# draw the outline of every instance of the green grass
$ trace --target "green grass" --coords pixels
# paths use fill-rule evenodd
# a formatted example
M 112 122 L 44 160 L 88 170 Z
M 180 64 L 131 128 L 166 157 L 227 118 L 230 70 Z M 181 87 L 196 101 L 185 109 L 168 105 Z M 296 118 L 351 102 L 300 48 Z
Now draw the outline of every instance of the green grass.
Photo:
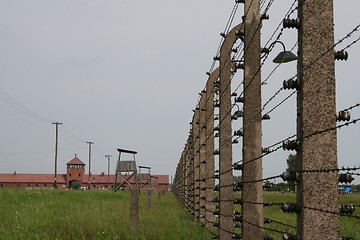
M 270 229 L 288 233 L 296 235 L 296 229 L 292 227 L 296 227 L 296 221 L 297 215 L 294 213 L 285 213 L 281 210 L 281 206 L 277 205 L 274 206 L 264 207 L 264 218 L 270 218 L 275 221 L 269 224 L 265 224 L 264 227 Z M 360 219 L 358 219 L 344 216 L 340 218 L 340 236 L 345 236 L 360 240 Z M 294 193 L 268 192 L 264 192 L 264 201 L 270 201 L 274 203 L 296 202 L 296 197 Z M 340 204 L 353 204 L 360 205 L 360 194 L 351 194 L 347 195 L 340 195 Z M 276 239 L 282 239 L 282 234 L 274 231 L 266 230 L 265 233 L 267 235 L 272 235 Z M 360 216 L 360 207 L 355 207 L 356 211 L 351 215 L 356 216 Z M 235 205 L 235 210 L 241 211 L 241 207 L 239 205 Z M 234 196 L 239 199 L 242 196 L 238 193 Z M 236 233 L 240 234 L 240 229 L 235 229 Z M 287 224 L 288 226 L 282 225 L 281 223 Z M 334 217 L 338 217 L 335 214 Z
M 296 226 L 296 216 L 295 214 L 283 213 L 280 206 L 276 206 L 264 207 L 264 215 L 266 218 L 270 218 L 276 221 L 283 223 L 285 223 L 292 226 Z M 291 202 L 295 202 L 295 194 L 293 194 L 274 192 L 276 193 L 265 193 L 264 196 L 265 201 L 270 201 L 274 203 Z M 292 234 L 296 234 L 296 229 L 282 225 L 278 223 L 272 222 L 274 223 L 266 224 L 265 227 L 278 230 L 285 232 L 288 232 Z M 274 232 L 270 231 L 266 231 L 267 234 L 279 237 L 281 234 Z
M 9 239 L 109 239 L 127 239 L 131 240 L 142 239 L 157 240 L 166 239 L 212 239 L 207 231 L 196 224 L 182 207 L 172 194 L 167 194 L 158 200 L 158 196 L 153 193 L 153 208 L 148 208 L 147 203 L 147 197 L 145 193 L 140 194 L 139 217 L 139 230 L 131 233 L 129 226 L 130 218 L 130 193 L 125 191 L 119 191 L 115 193 L 108 191 L 65 191 L 43 190 L 9 190 L 1 189 L 0 194 L 0 239 L 4 240 Z
M 171 193 L 167 194 L 159 199 L 157 193 L 152 194 L 153 208 L 148 208 L 147 203 L 147 196 L 145 192 L 140 195 L 139 217 L 139 231 L 131 232 L 129 227 L 130 217 L 130 194 L 126 191 L 119 191 L 115 193 L 106 191 L 24 190 L 0 189 L 0 240 L 17 239 L 94 239 L 147 240 L 195 239 L 212 239 L 211 235 L 203 228 L 198 226 Z M 296 214 L 288 214 L 281 211 L 280 206 L 264 207 L 264 216 L 296 227 Z M 341 217 L 341 236 L 350 236 L 360 240 L 360 219 Z M 271 201 L 275 203 L 288 202 L 295 202 L 295 195 L 291 193 L 281 193 L 265 192 L 264 197 L 266 201 Z M 340 204 L 360 204 L 360 194 L 340 195 Z M 275 223 L 266 224 L 265 227 L 295 234 L 295 229 Z M 267 235 L 272 235 L 277 239 L 282 239 L 281 234 L 271 231 L 266 231 Z M 360 216 L 360 208 L 358 207 L 353 215 Z M 237 210 L 241 210 L 237 204 Z
M 341 235 L 343 236 L 345 235 L 354 237 L 354 239 L 360 239 L 360 219 L 355 219 L 347 217 L 342 217 L 340 218 L 341 228 Z M 355 207 L 355 211 L 352 215 L 360 216 L 360 193 L 356 193 L 356 194 L 345 195 L 341 195 L 340 198 L 340 204 L 348 204 L 350 203 L 359 205 L 358 207 Z
M 351 218 L 344 216 L 340 218 L 340 235 L 343 236 L 353 237 L 355 239 L 360 239 L 360 219 Z M 292 226 L 296 226 L 296 214 L 292 213 L 283 213 L 280 206 L 274 206 L 270 207 L 264 207 L 264 216 Z M 296 200 L 295 194 L 291 193 L 279 193 L 265 192 L 264 197 L 265 201 L 271 201 L 275 203 L 290 202 L 295 202 Z M 349 195 L 340 195 L 340 204 L 360 204 L 360 194 L 351 194 Z M 294 234 L 296 233 L 296 229 L 278 224 L 279 223 L 271 223 L 264 226 L 266 227 Z M 267 230 L 267 234 L 272 235 L 277 238 L 280 238 L 281 234 Z M 360 216 L 360 207 L 355 207 L 356 211 L 352 214 L 355 216 Z M 334 217 L 338 217 L 335 214 Z

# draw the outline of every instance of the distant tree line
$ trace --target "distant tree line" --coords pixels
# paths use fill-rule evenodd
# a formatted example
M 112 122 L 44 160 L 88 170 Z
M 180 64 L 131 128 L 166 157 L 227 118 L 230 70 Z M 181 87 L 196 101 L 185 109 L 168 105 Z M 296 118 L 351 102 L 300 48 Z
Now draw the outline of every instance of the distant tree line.
M 264 189 L 264 191 L 273 191 L 284 192 L 293 191 L 291 187 L 293 186 L 289 183 L 285 182 L 281 182 L 279 183 L 274 183 L 268 188 Z M 352 184 L 350 185 L 346 185 L 352 187 L 354 193 L 360 193 L 360 184 Z

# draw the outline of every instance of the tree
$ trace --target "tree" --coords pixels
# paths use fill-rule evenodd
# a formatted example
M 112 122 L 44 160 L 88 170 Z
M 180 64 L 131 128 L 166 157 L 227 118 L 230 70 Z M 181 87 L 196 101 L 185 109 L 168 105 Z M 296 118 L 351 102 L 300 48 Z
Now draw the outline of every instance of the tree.
M 356 185 L 355 184 L 350 186 L 354 187 L 353 188 L 353 191 L 356 192 L 360 192 L 360 184 Z
M 235 182 L 242 182 L 242 176 L 241 175 L 239 176 L 233 176 L 234 183 Z
M 296 153 L 295 155 L 291 154 L 288 156 L 287 163 L 287 170 L 290 171 L 297 171 L 298 169 L 298 156 Z M 289 181 L 290 187 L 292 191 L 295 191 L 296 181 Z

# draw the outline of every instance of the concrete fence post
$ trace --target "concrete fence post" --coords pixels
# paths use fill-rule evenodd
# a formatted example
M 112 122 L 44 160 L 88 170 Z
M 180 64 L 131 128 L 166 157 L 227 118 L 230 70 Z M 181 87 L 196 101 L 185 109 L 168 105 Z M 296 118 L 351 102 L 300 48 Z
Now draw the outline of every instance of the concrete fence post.
M 206 110 L 205 106 L 206 102 L 206 97 L 205 93 L 201 93 L 201 96 L 199 104 L 199 173 L 200 187 L 199 191 L 200 195 L 200 217 L 199 217 L 201 225 L 205 225 L 206 221 L 205 222 L 206 209 L 205 211 L 206 206 L 205 195 L 205 179 L 206 161 L 205 157 L 206 135 Z
M 298 135 L 300 149 L 298 153 L 300 161 L 300 171 L 323 169 L 337 169 L 337 137 L 336 130 L 330 131 L 310 137 L 306 137 L 313 133 L 332 128 L 336 126 L 336 87 L 333 44 L 334 42 L 333 1 L 320 0 L 316 1 L 309 1 L 299 0 L 298 15 L 300 19 L 299 38 L 298 78 L 300 85 L 298 92 Z M 297 192 L 297 200 L 300 207 L 297 230 L 298 237 L 305 240 L 316 239 L 339 239 L 339 216 L 325 212 L 339 212 L 338 197 L 338 172 L 319 172 L 315 173 L 303 172 L 300 176 Z
M 219 83 L 220 84 L 219 91 L 220 108 L 219 113 L 220 130 L 219 135 L 219 182 L 220 186 L 219 197 L 220 202 L 219 207 L 220 212 L 219 219 L 219 223 L 220 227 L 219 232 L 219 236 L 221 240 L 229 240 L 233 238 L 234 228 L 234 222 L 233 218 L 234 212 L 233 180 L 232 163 L 232 135 L 231 112 L 232 108 L 231 97 L 231 81 L 232 67 L 235 65 L 231 61 L 232 48 L 239 36 L 237 32 L 241 30 L 243 24 L 239 24 L 232 29 L 225 37 L 224 41 L 220 49 Z
M 243 198 L 242 213 L 243 218 L 242 225 L 242 236 L 244 240 L 259 240 L 264 238 L 263 224 L 264 220 L 263 211 L 263 205 L 254 203 L 263 203 L 263 193 L 262 182 L 257 180 L 262 179 L 262 131 L 261 98 L 261 82 L 260 59 L 260 31 L 261 27 L 260 16 L 260 0 L 245 0 L 244 12 L 246 13 L 244 24 L 244 80 L 244 105 L 243 109 L 244 113 L 243 122 L 244 126 L 243 131 L 243 170 L 242 175 L 243 185 L 242 200 Z
M 194 142 L 193 147 L 194 169 L 193 167 L 194 175 L 194 219 L 198 221 L 199 221 L 200 213 L 200 146 L 199 125 L 199 107 L 197 106 L 194 113 L 193 118 L 193 126 L 192 130 L 193 134 L 193 142 Z
M 205 216 L 206 220 L 206 224 L 205 225 L 207 229 L 212 229 L 215 218 L 214 214 L 215 208 L 215 203 L 213 202 L 215 195 L 214 191 L 215 185 L 215 181 L 214 177 L 215 173 L 214 150 L 214 94 L 215 88 L 214 81 L 218 80 L 219 74 L 219 68 L 216 68 L 209 76 L 206 86 L 206 92 L 205 94 L 206 98 L 206 102 L 205 106 L 206 110 L 206 131 L 205 136 L 206 140 L 205 153 L 206 164 L 205 177 L 205 189 L 206 212 Z

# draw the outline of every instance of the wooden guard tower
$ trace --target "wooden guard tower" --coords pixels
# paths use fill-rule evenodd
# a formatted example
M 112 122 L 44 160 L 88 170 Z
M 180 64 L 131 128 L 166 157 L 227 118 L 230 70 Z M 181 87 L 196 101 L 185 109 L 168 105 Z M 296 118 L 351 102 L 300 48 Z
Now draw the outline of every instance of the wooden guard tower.
M 135 154 L 136 156 L 137 152 L 129 150 L 121 149 L 117 149 L 119 153 L 119 156 L 117 161 L 115 173 L 114 192 L 118 190 L 126 184 L 132 189 L 139 189 L 138 187 L 137 172 L 137 168 L 135 158 Z M 132 154 L 133 156 L 133 160 L 121 160 L 121 157 L 122 153 L 128 154 Z M 135 177 L 135 181 L 130 181 L 131 177 Z M 118 175 L 120 178 L 119 183 L 118 180 Z
M 137 175 L 138 182 L 140 190 L 141 189 L 150 189 L 152 188 L 151 183 L 151 177 L 150 170 L 151 172 L 151 167 L 142 166 L 138 166 L 139 170 L 138 174 Z M 142 173 L 142 169 L 146 169 L 144 170 L 148 172 Z
M 154 176 L 151 176 L 151 188 L 154 190 L 158 191 L 158 177 Z

